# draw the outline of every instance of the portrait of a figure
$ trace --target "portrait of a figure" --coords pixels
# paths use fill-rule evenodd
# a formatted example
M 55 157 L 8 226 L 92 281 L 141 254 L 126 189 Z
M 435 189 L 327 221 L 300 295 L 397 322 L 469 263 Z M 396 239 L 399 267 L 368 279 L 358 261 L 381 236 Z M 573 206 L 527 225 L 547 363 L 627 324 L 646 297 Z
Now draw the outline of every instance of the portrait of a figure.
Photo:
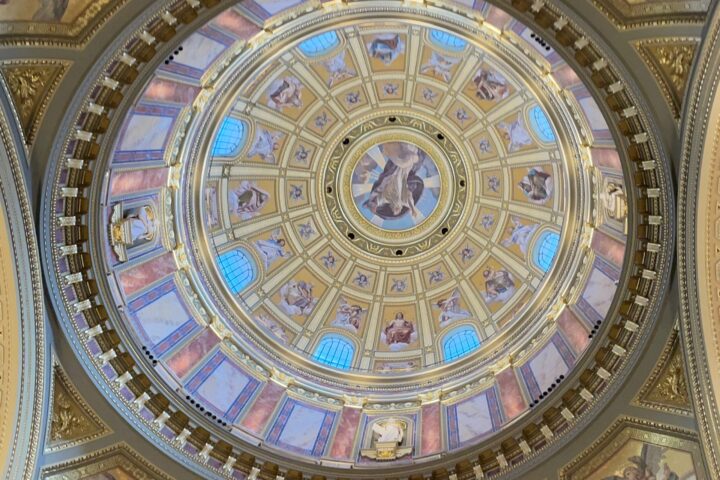
M 264 162 L 272 164 L 276 163 L 276 159 L 275 152 L 279 147 L 283 134 L 275 132 L 271 132 L 268 130 L 260 127 L 256 132 L 252 145 L 247 155 L 249 159 L 255 156 L 259 156 Z
M 384 329 L 381 334 L 381 340 L 393 351 L 401 350 L 405 348 L 410 344 L 416 341 L 417 337 L 417 333 L 414 324 L 410 321 L 406 319 L 403 312 L 396 312 L 394 317 Z
M 485 282 L 485 290 L 484 295 L 486 303 L 501 302 L 505 302 L 516 292 L 516 285 L 512 276 L 507 270 L 488 268 L 483 271 L 483 275 Z
M 242 181 L 237 189 L 233 190 L 229 193 L 229 202 L 230 210 L 236 214 L 242 220 L 247 220 L 252 218 L 259 214 L 260 210 L 267 204 L 270 199 L 270 194 L 260 188 L 253 181 Z
M 410 228 L 418 224 L 431 213 L 437 205 L 441 185 L 437 168 L 434 162 L 425 151 L 415 145 L 400 141 L 391 141 L 374 146 L 363 155 L 354 169 L 352 177 L 352 191 L 356 205 L 361 214 L 367 219 L 378 226 L 390 230 L 401 230 Z
M 282 343 L 286 344 L 289 340 L 286 332 L 284 328 L 277 321 L 265 314 L 260 314 L 255 317 L 256 322 L 277 337 Z
M 460 62 L 460 58 L 445 56 L 433 51 L 428 62 L 421 66 L 420 73 L 434 76 L 441 79 L 446 82 L 450 81 L 452 77 L 452 70 L 453 66 Z
M 338 83 L 348 78 L 354 77 L 356 73 L 353 69 L 348 66 L 345 59 L 346 53 L 342 52 L 337 55 L 323 62 L 324 67 L 328 73 L 328 77 L 327 81 L 328 87 L 332 87 Z
M 292 279 L 280 288 L 280 307 L 285 313 L 291 316 L 309 316 L 319 300 L 313 296 L 313 284 L 302 280 L 298 281 Z
M 302 108 L 303 104 L 301 96 L 301 91 L 303 86 L 297 78 L 293 77 L 284 77 L 273 82 L 268 91 L 268 99 L 267 104 L 270 108 L 281 111 L 289 107 Z
M 368 52 L 371 57 L 378 60 L 387 65 L 391 64 L 400 55 L 404 53 L 405 45 L 399 34 L 382 34 L 374 37 L 367 45 Z
M 513 121 L 506 121 L 500 122 L 497 126 L 500 133 L 507 145 L 508 152 L 512 154 L 533 143 L 532 137 L 526 128 L 522 119 L 518 118 Z
M 333 326 L 345 329 L 355 333 L 356 333 L 360 330 L 362 318 L 367 310 L 359 305 L 350 303 L 346 298 L 341 296 L 337 304 L 336 315 L 331 324 Z
M 471 313 L 462 308 L 460 303 L 461 301 L 460 291 L 456 287 L 449 297 L 438 300 L 433 306 L 441 311 L 438 317 L 439 324 L 441 328 L 446 326 L 457 320 L 465 319 L 471 317 Z
M 267 271 L 275 261 L 281 258 L 289 257 L 290 253 L 286 249 L 286 241 L 282 236 L 282 232 L 280 228 L 275 228 L 267 239 L 259 239 L 254 242 L 255 247 L 263 260 L 264 266 Z
M 490 101 L 499 101 L 508 97 L 510 93 L 510 86 L 506 78 L 499 73 L 488 68 L 481 68 L 476 73 L 473 80 L 475 95 L 479 100 Z
M 530 202 L 541 205 L 546 203 L 553 193 L 553 180 L 551 175 L 545 172 L 539 167 L 529 169 L 527 174 L 521 180 L 518 185 L 524 195 Z
M 522 223 L 521 219 L 513 216 L 511 219 L 511 223 L 507 228 L 507 232 L 508 236 L 501 242 L 503 246 L 508 247 L 517 246 L 523 255 L 526 255 L 528 251 L 530 241 L 534 233 L 538 229 L 539 225 L 535 223 L 527 224 Z

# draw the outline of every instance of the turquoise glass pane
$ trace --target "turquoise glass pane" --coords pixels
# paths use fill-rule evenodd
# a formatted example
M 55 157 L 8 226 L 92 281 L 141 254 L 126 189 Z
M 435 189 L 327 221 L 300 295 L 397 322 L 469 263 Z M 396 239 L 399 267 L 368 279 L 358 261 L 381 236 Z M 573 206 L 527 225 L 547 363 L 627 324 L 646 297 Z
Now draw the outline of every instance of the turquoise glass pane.
M 312 358 L 321 363 L 333 367 L 346 370 L 349 369 L 352 363 L 354 352 L 354 347 L 352 343 L 340 335 L 331 334 L 324 337 L 317 346 Z
M 543 110 L 538 105 L 530 109 L 529 115 L 531 127 L 542 141 L 547 143 L 554 142 L 556 138 L 549 120 Z
M 559 245 L 560 236 L 554 232 L 545 232 L 538 240 L 534 251 L 533 258 L 534 263 L 544 272 L 548 271 L 552 265 Z
M 450 361 L 465 356 L 479 347 L 480 343 L 477 333 L 471 326 L 462 326 L 453 331 L 448 334 L 443 342 L 443 354 L 445 361 Z
M 431 41 L 442 48 L 453 51 L 461 51 L 465 49 L 467 42 L 460 38 L 445 31 L 432 29 L 430 32 L 430 37 Z
M 218 266 L 223 277 L 231 292 L 236 294 L 242 291 L 253 282 L 257 275 L 257 268 L 254 261 L 244 249 L 236 249 L 222 254 L 217 258 Z
M 245 122 L 231 117 L 226 117 L 223 121 L 214 143 L 212 154 L 214 156 L 227 157 L 236 156 L 244 145 L 247 137 L 247 128 Z
M 312 37 L 300 43 L 299 48 L 303 54 L 310 57 L 322 55 L 332 50 L 339 45 L 340 39 L 335 31 L 328 31 Z

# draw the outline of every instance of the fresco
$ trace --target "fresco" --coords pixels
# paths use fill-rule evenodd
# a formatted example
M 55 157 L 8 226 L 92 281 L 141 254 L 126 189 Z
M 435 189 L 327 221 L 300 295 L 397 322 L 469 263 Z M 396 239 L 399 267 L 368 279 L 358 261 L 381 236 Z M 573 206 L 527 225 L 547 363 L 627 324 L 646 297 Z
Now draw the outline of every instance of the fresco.
M 406 40 L 404 34 L 396 33 L 384 33 L 375 35 L 364 37 L 365 43 L 371 66 L 374 71 L 395 70 L 400 70 L 404 69 L 404 63 Z
M 382 329 L 380 335 L 380 349 L 386 351 L 400 351 L 416 345 L 418 337 L 417 322 L 417 317 L 415 305 L 385 305 L 382 317 Z
M 262 265 L 266 272 L 272 271 L 286 260 L 293 254 L 287 242 L 285 233 L 282 227 L 278 227 L 269 232 L 261 234 L 251 239 L 252 244 L 258 253 L 262 261 Z
M 495 107 L 496 104 L 508 98 L 515 90 L 505 76 L 496 68 L 487 64 L 483 63 L 468 82 L 463 90 L 467 97 L 473 100 L 482 110 L 486 112 Z
M 410 228 L 420 223 L 433 212 L 437 205 L 440 189 L 439 173 L 433 159 L 418 146 L 402 141 L 391 141 L 374 146 L 361 157 L 352 174 L 352 190 L 356 207 L 365 218 L 376 225 L 388 230 L 402 230 Z
M 443 328 L 457 321 L 471 318 L 472 314 L 468 311 L 464 301 L 462 299 L 459 287 L 451 291 L 432 301 L 433 313 L 437 314 L 437 320 L 439 328 Z
M 420 75 L 426 75 L 441 80 L 446 83 L 450 82 L 458 68 L 462 58 L 443 54 L 431 49 L 425 49 L 421 65 L 419 71 Z
M 555 182 L 553 177 L 552 168 L 548 166 L 536 166 L 531 168 L 519 169 L 513 169 L 512 174 L 512 179 L 514 184 L 513 193 L 513 199 L 534 204 L 552 206 L 550 200 L 553 195 L 555 187 Z
M 274 195 L 275 186 L 274 181 L 264 180 L 252 181 L 254 180 L 243 180 L 241 181 L 231 181 L 228 185 L 228 202 L 230 213 L 232 218 L 238 220 L 248 220 L 264 213 L 275 211 L 276 205 Z
M 67 24 L 71 23 L 85 12 L 96 0 L 6 0 L 0 3 L 0 18 L 3 21 L 28 21 L 39 22 L 60 23 Z
M 331 318 L 329 325 L 334 327 L 343 329 L 355 334 L 360 334 L 364 328 L 367 313 L 369 309 L 369 304 L 340 294 L 335 307 L 334 314 Z
M 536 145 L 527 127 L 525 119 L 518 113 L 507 117 L 495 125 L 496 130 L 500 137 L 506 151 L 510 154 L 530 149 Z

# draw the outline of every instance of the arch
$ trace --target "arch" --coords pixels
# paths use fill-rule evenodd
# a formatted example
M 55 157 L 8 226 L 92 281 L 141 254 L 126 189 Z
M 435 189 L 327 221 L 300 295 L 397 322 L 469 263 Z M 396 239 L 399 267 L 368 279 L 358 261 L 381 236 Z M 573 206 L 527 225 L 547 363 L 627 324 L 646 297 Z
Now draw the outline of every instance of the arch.
M 460 38 L 445 31 L 436 29 L 432 29 L 429 34 L 431 42 L 436 45 L 447 50 L 460 52 L 465 49 L 467 42 Z
M 248 130 L 247 125 L 244 121 L 231 117 L 226 117 L 222 123 L 215 139 L 212 151 L 212 156 L 227 157 L 232 157 L 237 155 L 246 143 Z
M 556 232 L 548 230 L 541 233 L 535 244 L 533 251 L 532 260 L 537 267 L 544 272 L 548 271 L 552 265 L 559 246 L 560 235 Z
M 246 289 L 257 277 L 258 272 L 256 263 L 249 252 L 242 248 L 238 248 L 233 250 L 222 253 L 217 258 L 217 263 L 220 271 L 228 287 L 234 295 Z
M 534 105 L 528 112 L 529 122 L 534 132 L 541 141 L 545 143 L 552 143 L 557 139 L 551 124 L 546 114 L 540 106 Z
M 312 57 L 317 57 L 329 52 L 335 48 L 340 44 L 340 39 L 335 31 L 328 31 L 312 37 L 300 43 L 298 47 L 305 56 Z
M 475 328 L 470 325 L 462 325 L 449 332 L 445 337 L 442 344 L 443 357 L 445 361 L 451 361 L 462 357 L 477 349 L 481 343 Z
M 343 370 L 348 370 L 352 363 L 355 351 L 354 343 L 340 334 L 331 333 L 324 336 L 317 345 L 313 354 L 312 358 L 320 363 Z

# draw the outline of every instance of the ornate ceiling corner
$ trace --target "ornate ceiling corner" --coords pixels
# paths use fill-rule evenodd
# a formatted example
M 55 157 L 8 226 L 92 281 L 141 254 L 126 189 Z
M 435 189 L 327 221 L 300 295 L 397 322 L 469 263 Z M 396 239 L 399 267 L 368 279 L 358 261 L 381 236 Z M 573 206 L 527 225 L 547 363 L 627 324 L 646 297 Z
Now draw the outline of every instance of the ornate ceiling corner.
M 72 62 L 55 60 L 34 60 L 17 60 L 2 62 L 0 66 L 0 72 L 9 92 L 14 105 L 14 110 L 22 130 L 25 144 L 29 146 L 33 143 L 35 136 L 49 104 L 60 82 Z
M 70 478 L 109 478 L 116 479 L 130 478 L 134 480 L 168 480 L 172 478 L 155 467 L 151 461 L 143 457 L 123 441 L 122 443 L 78 457 L 69 461 L 46 467 L 40 477 L 45 480 L 64 480 Z
M 126 4 L 129 0 L 70 0 L 64 2 L 64 6 L 56 5 L 50 8 L 46 5 L 52 3 L 33 0 L 10 0 L 0 4 L 0 37 L 0 44 L 15 45 L 37 45 L 82 48 L 102 26 Z
M 57 451 L 79 445 L 84 444 L 112 433 L 110 427 L 104 422 L 99 417 L 80 394 L 59 363 L 55 362 L 53 372 L 50 395 L 52 408 L 50 422 L 48 422 L 46 438 L 45 452 Z
M 661 89 L 673 113 L 675 119 L 679 119 L 691 68 L 695 54 L 700 41 L 699 38 L 674 37 L 639 41 L 634 43 L 634 46 L 641 56 L 652 73 Z
M 559 475 L 560 480 L 601 480 L 619 478 L 694 478 L 704 480 L 708 478 L 704 469 L 701 451 L 696 435 L 690 431 L 643 420 L 627 417 L 621 417 L 590 446 L 560 470 Z
M 661 0 L 657 1 L 645 0 L 592 0 L 595 7 L 608 17 L 615 27 L 621 30 L 641 27 L 676 24 L 681 23 L 704 23 L 711 0 L 691 0 L 687 1 L 669 0 Z
M 688 387 L 687 377 L 683 361 L 683 353 L 678 330 L 673 330 L 659 360 L 637 396 L 633 401 L 633 405 L 684 415 L 692 415 L 692 407 Z

